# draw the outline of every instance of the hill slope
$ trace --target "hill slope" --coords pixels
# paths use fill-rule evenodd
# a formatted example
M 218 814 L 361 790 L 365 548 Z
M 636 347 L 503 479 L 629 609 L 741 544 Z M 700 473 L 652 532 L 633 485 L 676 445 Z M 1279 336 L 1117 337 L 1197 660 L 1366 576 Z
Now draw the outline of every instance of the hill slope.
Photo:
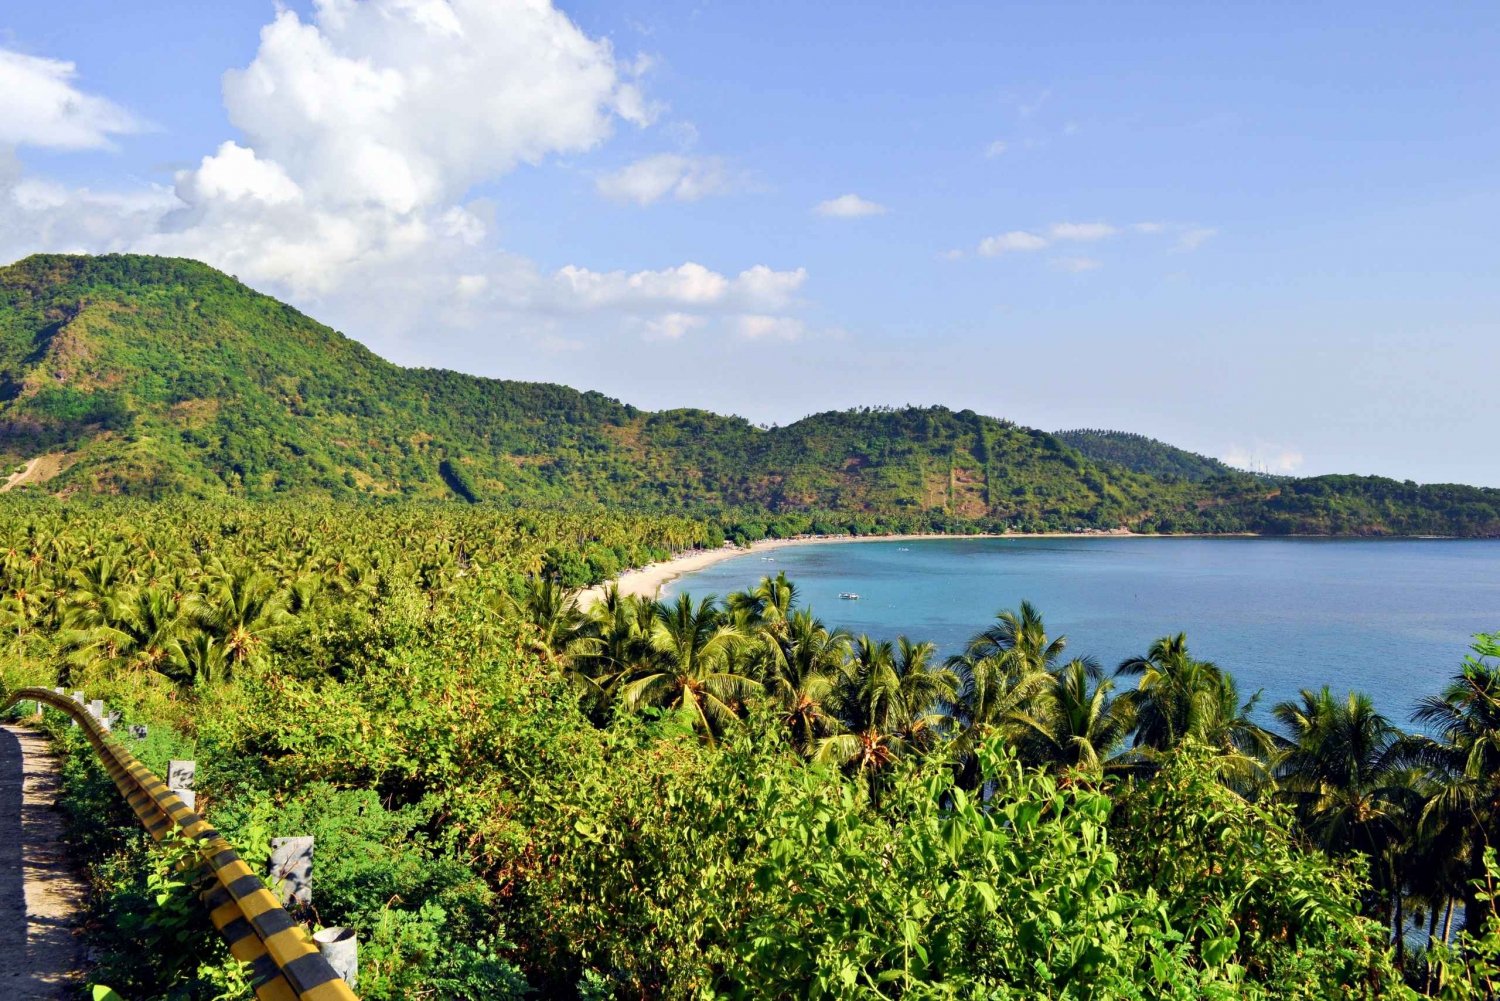
M 824 529 L 1117 526 L 1202 530 L 1500 533 L 1500 492 L 1448 487 L 1441 497 L 1386 480 L 1312 480 L 1272 486 L 1239 472 L 1197 477 L 1081 452 L 1054 436 L 977 414 L 937 408 L 824 413 L 772 431 L 699 410 L 647 413 L 613 399 L 560 386 L 486 379 L 448 371 L 402 369 L 288 306 L 196 261 L 124 255 L 94 257 L 40 255 L 0 270 L 0 469 L 11 474 L 11 488 L 34 492 L 405 498 L 544 504 L 588 502 L 709 512 Z
M 1242 473 L 1217 459 L 1187 451 L 1146 436 L 1129 432 L 1089 429 L 1056 432 L 1056 437 L 1085 456 L 1098 461 L 1118 464 L 1134 471 L 1157 477 L 1176 477 L 1197 482 L 1223 477 L 1232 477 Z

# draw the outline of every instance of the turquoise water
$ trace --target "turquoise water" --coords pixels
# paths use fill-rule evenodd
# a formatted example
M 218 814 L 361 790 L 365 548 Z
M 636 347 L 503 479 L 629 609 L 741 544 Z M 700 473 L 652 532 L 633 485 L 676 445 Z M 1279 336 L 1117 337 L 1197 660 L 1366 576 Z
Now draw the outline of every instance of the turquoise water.
M 935 642 L 944 654 L 956 651 L 998 611 L 1029 599 L 1043 613 L 1050 635 L 1067 635 L 1069 654 L 1094 654 L 1110 669 L 1164 634 L 1185 630 L 1193 654 L 1231 669 L 1246 695 L 1263 689 L 1262 707 L 1293 696 L 1303 687 L 1357 688 L 1373 696 L 1380 711 L 1403 723 L 1416 697 L 1436 692 L 1460 664 L 1474 632 L 1500 631 L 1500 541 L 1396 540 L 1068 538 L 937 540 L 808 545 L 740 556 L 686 576 L 668 586 L 666 593 L 723 594 L 753 586 L 763 576 L 784 570 L 825 622 L 888 639 L 900 634 Z M 845 591 L 862 595 L 858 602 L 838 599 Z

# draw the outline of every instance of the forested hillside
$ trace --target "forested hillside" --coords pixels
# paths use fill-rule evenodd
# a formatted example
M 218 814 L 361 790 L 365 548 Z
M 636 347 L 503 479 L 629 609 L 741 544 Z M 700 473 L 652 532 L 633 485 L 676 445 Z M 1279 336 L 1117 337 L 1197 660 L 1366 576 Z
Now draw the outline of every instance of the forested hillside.
M 1220 477 L 1234 477 L 1243 473 L 1216 459 L 1184 450 L 1144 435 L 1127 432 L 1091 429 L 1056 432 L 1056 438 L 1093 460 L 1118 464 L 1134 471 L 1160 477 L 1178 477 L 1189 480 L 1202 481 Z
M 1181 451 L 1151 442 L 1149 462 L 1121 436 L 1063 439 L 994 418 L 941 408 L 826 412 L 776 430 L 694 409 L 650 413 L 590 391 L 398 367 L 288 306 L 196 261 L 127 255 L 82 256 L 38 255 L 0 270 L 0 456 L 9 489 L 69 496 L 81 492 L 149 496 L 443 500 L 537 506 L 587 502 L 641 509 L 671 509 L 712 517 L 736 535 L 817 531 L 1131 528 L 1136 530 L 1500 534 L 1500 491 L 1336 477 L 1271 484 L 1204 459 L 1179 470 Z

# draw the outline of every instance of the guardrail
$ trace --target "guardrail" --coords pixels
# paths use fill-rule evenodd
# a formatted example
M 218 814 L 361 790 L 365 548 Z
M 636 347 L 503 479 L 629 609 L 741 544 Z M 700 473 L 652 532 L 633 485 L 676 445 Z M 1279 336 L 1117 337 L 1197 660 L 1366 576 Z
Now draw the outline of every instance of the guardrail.
M 183 836 L 194 840 L 214 883 L 200 894 L 215 928 L 223 935 L 234 958 L 250 965 L 255 995 L 261 1001 L 359 1001 L 322 955 L 305 927 L 293 919 L 261 880 L 238 855 L 230 844 L 126 749 L 110 730 L 78 701 L 48 689 L 28 688 L 14 691 L 0 707 L 0 713 L 18 702 L 34 700 L 69 715 L 83 730 L 111 778 L 153 839 L 161 841 L 179 827 Z

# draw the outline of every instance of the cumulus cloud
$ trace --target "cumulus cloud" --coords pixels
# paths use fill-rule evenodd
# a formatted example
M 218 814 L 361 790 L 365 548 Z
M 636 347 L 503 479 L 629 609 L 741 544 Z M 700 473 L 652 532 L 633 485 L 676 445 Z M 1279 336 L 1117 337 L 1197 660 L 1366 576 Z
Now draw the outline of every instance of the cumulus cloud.
M 1002 140 L 994 140 L 986 147 L 985 156 L 988 158 L 994 158 L 1002 155 L 1008 150 L 1008 144 Z
M 561 269 L 552 277 L 553 285 L 566 293 L 557 299 L 558 304 L 593 309 L 622 306 L 636 308 L 671 306 L 712 307 L 728 306 L 741 309 L 779 310 L 787 307 L 806 278 L 806 270 L 776 271 L 760 264 L 731 278 L 696 263 L 690 262 L 677 267 L 628 273 L 624 271 L 599 272 L 571 265 Z
M 1060 222 L 1049 226 L 1048 233 L 1052 240 L 1065 241 L 1093 242 L 1113 236 L 1119 232 L 1117 228 L 1107 223 L 1101 222 L 1084 223 Z
M 744 338 L 761 340 L 766 339 L 789 341 L 800 339 L 807 332 L 804 322 L 794 317 L 748 314 L 738 317 L 738 331 Z
M 1102 266 L 1102 262 L 1094 258 L 1079 256 L 1067 256 L 1052 259 L 1050 263 L 1055 269 L 1070 273 L 1082 273 L 1098 269 Z
M 1251 471 L 1285 475 L 1293 473 L 1304 464 L 1304 455 L 1299 449 L 1274 443 L 1258 442 L 1254 446 L 1231 445 L 1220 454 L 1223 461 L 1234 467 Z
M 1011 231 L 1005 233 L 985 238 L 978 245 L 977 252 L 984 256 L 995 256 L 1011 252 L 1028 252 L 1042 249 L 1048 245 L 1048 239 L 1026 231 Z
M 687 333 L 703 326 L 707 322 L 703 316 L 678 312 L 670 312 L 644 321 L 645 338 L 649 340 L 678 340 Z
M 669 195 L 679 201 L 693 201 L 729 190 L 732 184 L 722 160 L 715 157 L 700 157 L 666 153 L 642 158 L 613 173 L 605 175 L 597 180 L 596 187 L 601 194 L 613 200 L 634 202 L 639 205 L 648 205 Z
M 120 195 L 100 194 L 23 177 L 15 159 L 0 149 L 0 251 L 12 257 L 42 249 L 83 251 L 130 250 L 196 257 L 380 338 L 427 327 L 436 320 L 452 328 L 504 324 L 535 332 L 534 343 L 571 344 L 579 331 L 617 323 L 642 325 L 646 335 L 673 340 L 713 317 L 734 326 L 742 314 L 773 316 L 794 307 L 807 273 L 758 265 L 725 275 L 692 262 L 653 269 L 599 271 L 577 264 L 547 270 L 494 246 L 490 206 L 469 196 L 475 185 L 499 179 L 519 165 L 595 149 L 622 125 L 647 127 L 657 113 L 639 87 L 648 62 L 619 59 L 607 40 L 590 37 L 546 0 L 317 0 L 307 18 L 283 7 L 263 29 L 252 62 L 224 76 L 224 106 L 240 134 L 176 175 L 173 186 Z M 5 84 L 25 74 L 27 110 L 0 118 L 0 146 L 20 142 L 86 149 L 140 126 L 133 116 L 72 86 L 72 65 L 12 56 L 0 62 L 0 94 L 23 92 Z M 665 154 L 640 161 L 599 183 L 631 201 L 702 197 L 730 182 L 716 158 Z
M 814 209 L 815 213 L 824 217 L 839 218 L 857 218 L 883 214 L 888 211 L 887 207 L 853 193 L 849 193 L 838 197 L 821 202 Z
M 4 95 L 4 109 L 0 116 L 0 146 L 31 146 L 67 150 L 106 148 L 112 145 L 112 137 L 139 132 L 146 126 L 135 116 L 107 99 L 83 92 L 75 85 L 76 69 L 74 63 L 0 49 L 0 95 Z

